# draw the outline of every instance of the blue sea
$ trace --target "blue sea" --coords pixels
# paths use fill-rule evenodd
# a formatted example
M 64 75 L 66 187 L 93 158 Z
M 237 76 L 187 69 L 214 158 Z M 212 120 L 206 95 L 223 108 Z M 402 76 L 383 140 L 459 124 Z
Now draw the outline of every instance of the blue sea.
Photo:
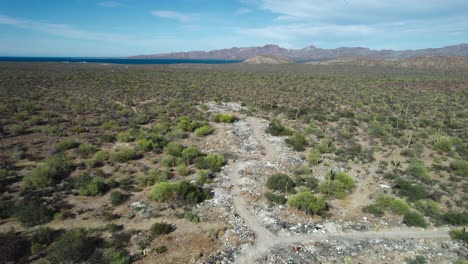
M 81 58 L 59 57 L 0 57 L 0 62 L 49 62 L 72 63 L 89 63 L 112 64 L 222 64 L 237 63 L 242 62 L 239 60 L 222 60 L 200 59 L 136 59 L 114 58 Z

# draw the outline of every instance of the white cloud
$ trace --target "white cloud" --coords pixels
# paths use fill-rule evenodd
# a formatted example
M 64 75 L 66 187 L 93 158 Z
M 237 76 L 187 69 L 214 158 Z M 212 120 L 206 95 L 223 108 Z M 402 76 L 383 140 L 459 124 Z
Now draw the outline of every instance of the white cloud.
M 240 8 L 235 11 L 235 15 L 242 15 L 247 14 L 253 12 L 251 9 L 247 8 L 243 8 L 245 7 L 241 8 Z
M 174 11 L 164 10 L 158 10 L 156 11 L 151 11 L 152 15 L 162 18 L 171 19 L 176 20 L 183 23 L 187 23 L 193 20 L 193 17 L 189 15 Z
M 98 6 L 110 8 L 124 6 L 120 3 L 115 1 L 105 1 L 97 3 Z
M 72 26 L 65 24 L 60 24 L 46 23 L 30 20 L 0 15 L 0 24 L 13 26 L 14 27 L 33 30 L 67 38 L 76 39 L 89 40 L 93 40 L 120 41 L 130 41 L 131 39 L 125 36 L 110 33 L 90 31 L 78 29 Z

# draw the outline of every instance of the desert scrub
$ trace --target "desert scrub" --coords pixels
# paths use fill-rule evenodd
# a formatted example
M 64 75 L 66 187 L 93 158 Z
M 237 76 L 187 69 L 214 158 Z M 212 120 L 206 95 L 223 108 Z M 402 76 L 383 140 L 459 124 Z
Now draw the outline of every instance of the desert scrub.
M 203 188 L 185 181 L 172 183 L 163 182 L 156 184 L 152 189 L 148 197 L 152 200 L 159 202 L 176 202 L 182 204 L 196 204 L 201 202 L 212 197 L 211 190 Z
M 427 224 L 423 216 L 417 212 L 409 211 L 404 215 L 403 222 L 404 223 L 408 226 L 427 227 Z
M 286 193 L 294 193 L 295 182 L 288 176 L 285 174 L 274 174 L 268 178 L 266 185 L 268 189 L 276 191 L 278 191 Z
M 66 231 L 54 242 L 50 246 L 48 250 L 47 259 L 52 263 L 79 263 L 87 261 L 91 255 L 92 255 L 99 243 L 99 239 L 95 237 L 91 236 L 85 231 L 81 229 L 71 229 L 73 230 Z
M 26 227 L 30 227 L 47 223 L 52 220 L 55 210 L 45 203 L 46 201 L 40 197 L 34 196 L 26 198 L 20 202 L 18 207 L 14 210 L 14 216 L 22 225 Z
M 279 120 L 274 119 L 270 121 L 269 125 L 266 130 L 266 132 L 274 136 L 288 136 L 292 134 L 292 131 L 288 129 L 281 124 Z
M 89 143 L 83 143 L 81 144 L 80 144 L 77 150 L 77 151 L 80 155 L 87 156 L 92 154 L 96 152 L 96 148 L 91 144 Z
M 225 114 L 219 113 L 215 115 L 213 120 L 216 122 L 221 123 L 232 123 L 236 121 L 238 119 L 232 115 L 228 114 Z
M 184 149 L 182 145 L 178 143 L 174 142 L 169 142 L 171 143 L 168 143 L 164 149 L 164 150 L 166 153 L 175 157 L 180 157 L 182 154 L 183 149 Z
M 455 175 L 459 176 L 468 177 L 468 161 L 464 160 L 457 160 L 450 163 L 450 167 L 454 172 Z
M 132 148 L 129 148 L 125 147 L 115 152 L 110 155 L 110 160 L 114 162 L 124 163 L 136 158 L 137 156 L 137 155 L 136 151 Z
M 468 211 L 465 211 L 461 212 L 448 212 L 442 215 L 442 219 L 445 223 L 457 226 L 468 225 Z
M 202 184 L 200 185 L 211 183 L 211 179 L 210 174 L 207 170 L 203 170 L 203 169 L 197 172 L 196 180 L 198 184 Z
M 352 178 L 344 172 L 336 172 L 330 169 L 325 176 L 325 180 L 320 183 L 319 187 L 321 192 L 330 196 L 341 199 L 345 197 L 355 186 L 355 184 Z
M 118 141 L 123 142 L 129 142 L 134 140 L 134 139 L 130 133 L 131 132 L 126 131 L 124 132 L 122 132 L 118 133 L 117 138 Z
M 466 243 L 468 243 L 468 232 L 466 232 L 465 228 L 460 228 L 462 229 L 455 229 L 450 231 L 450 235 L 452 239 L 461 240 L 465 242 Z
M 79 144 L 75 139 L 71 138 L 58 142 L 55 146 L 56 150 L 59 151 L 63 151 L 73 149 L 79 146 Z
M 271 192 L 266 192 L 265 195 L 264 195 L 267 200 L 273 203 L 282 204 L 286 204 L 287 200 L 284 196 L 275 194 Z
M 79 186 L 79 194 L 83 196 L 95 196 L 104 194 L 107 191 L 108 187 L 105 182 L 104 178 L 103 178 L 99 176 L 92 177 L 88 175 L 83 175 Z
M 417 179 L 422 180 L 428 180 L 429 178 L 429 174 L 428 170 L 425 165 L 423 161 L 416 159 L 411 159 L 409 162 L 408 169 L 407 167 L 406 173 L 411 176 Z
M 324 140 L 317 146 L 317 150 L 321 153 L 333 153 L 336 149 L 336 148 L 332 140 L 328 139 L 325 140 Z
M 150 172 L 138 177 L 137 180 L 138 185 L 143 186 L 151 186 L 159 182 L 164 182 L 171 178 L 172 175 L 171 175 L 170 171 L 164 170 L 165 171 L 158 170 L 154 170 Z
M 308 155 L 308 160 L 311 164 L 316 165 L 317 165 L 321 162 L 321 158 L 320 151 L 316 149 L 311 149 Z
M 205 125 L 201 127 L 196 129 L 194 132 L 197 137 L 203 137 L 213 133 L 213 129 L 212 127 L 208 125 Z
M 438 217 L 441 213 L 441 205 L 431 199 L 422 199 L 415 202 L 414 205 L 415 208 L 422 213 L 427 216 L 434 217 Z
M 293 195 L 292 195 L 288 198 L 287 202 L 289 206 L 306 212 L 306 213 L 313 214 L 318 214 L 323 210 L 326 208 L 326 204 L 325 200 L 321 197 L 314 196 L 311 192 L 306 191 Z
M 110 199 L 111 203 L 113 206 L 117 206 L 123 204 L 129 197 L 128 195 L 117 190 L 110 192 Z
M 138 139 L 137 141 L 137 145 L 138 149 L 144 152 L 147 152 L 153 150 L 153 144 L 150 140 L 146 139 Z
M 171 233 L 171 232 L 175 231 L 175 227 L 174 225 L 163 222 L 159 223 L 155 223 L 151 226 L 150 231 L 151 229 L 151 234 L 154 238 L 155 237 Z
M 449 138 L 451 137 L 440 137 L 440 136 L 435 139 L 434 138 L 433 146 L 435 150 L 442 152 L 448 152 L 452 150 L 453 144 L 451 139 Z
M 293 150 L 300 152 L 300 151 L 304 151 L 308 143 L 303 134 L 299 132 L 295 132 L 293 135 L 285 139 L 286 144 L 290 146 Z
M 97 151 L 93 156 L 91 159 L 87 159 L 84 161 L 86 165 L 90 168 L 94 168 L 96 167 L 103 166 L 105 161 L 107 160 L 109 156 L 108 153 L 107 153 L 103 151 Z
M 201 152 L 194 146 L 189 146 L 182 151 L 181 159 L 186 163 L 184 164 L 188 165 L 192 164 L 195 160 L 195 159 L 201 155 Z
M 72 171 L 72 165 L 68 157 L 64 155 L 60 154 L 61 155 L 54 156 L 47 160 L 46 160 L 44 164 L 35 168 L 26 175 L 23 180 L 26 187 L 29 188 L 42 188 L 46 187 L 51 186 L 56 183 L 67 175 Z
M 371 204 L 366 206 L 361 210 L 365 213 L 368 213 L 373 215 L 377 217 L 380 217 L 384 215 L 384 210 L 379 206 L 375 204 Z
M 177 173 L 178 174 L 182 176 L 188 176 L 190 173 L 191 172 L 187 165 L 183 164 L 178 164 L 180 165 L 177 165 L 175 169 Z

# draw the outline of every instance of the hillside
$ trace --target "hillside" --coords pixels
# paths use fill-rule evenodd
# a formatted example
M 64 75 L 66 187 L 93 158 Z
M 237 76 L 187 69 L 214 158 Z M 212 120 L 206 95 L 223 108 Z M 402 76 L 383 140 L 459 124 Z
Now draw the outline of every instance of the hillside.
M 324 49 L 311 46 L 301 49 L 287 49 L 274 45 L 266 45 L 262 47 L 247 47 L 241 48 L 235 47 L 228 49 L 224 49 L 208 51 L 194 51 L 133 56 L 129 58 L 140 59 L 221 59 L 245 60 L 259 55 L 268 54 L 294 60 L 307 61 L 313 61 L 340 58 L 341 57 L 358 57 L 377 58 L 396 59 L 429 56 L 468 56 L 468 44 L 460 44 L 458 45 L 450 46 L 439 48 L 434 48 L 414 50 L 403 50 L 399 51 L 391 50 L 373 50 L 363 47 L 342 47 L 334 49 Z
M 285 64 L 294 63 L 294 61 L 289 59 L 271 55 L 260 55 L 246 60 L 242 63 L 249 64 Z
M 468 57 L 455 57 L 433 56 L 427 56 L 425 57 L 419 57 L 404 59 L 377 59 L 358 57 L 348 57 L 331 60 L 327 61 L 317 62 L 310 62 L 306 64 L 323 65 L 350 65 L 373 66 L 390 66 L 406 68 L 433 69 L 444 70 L 468 70 Z

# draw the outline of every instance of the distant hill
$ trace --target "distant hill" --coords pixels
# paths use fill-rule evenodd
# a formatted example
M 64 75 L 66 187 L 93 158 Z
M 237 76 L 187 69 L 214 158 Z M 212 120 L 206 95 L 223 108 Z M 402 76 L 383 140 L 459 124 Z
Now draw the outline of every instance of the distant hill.
M 272 55 L 259 55 L 252 58 L 246 60 L 242 63 L 249 64 L 287 64 L 294 63 L 294 61 L 290 59 Z
M 429 69 L 452 70 L 464 70 L 468 71 L 468 57 L 457 57 L 435 56 L 427 56 L 423 57 L 419 57 L 403 59 L 380 59 L 357 57 L 347 57 L 325 61 L 317 62 L 310 62 L 306 64 L 325 65 L 351 65 L 374 66 L 391 66 L 407 68 L 424 68 Z
M 209 51 L 195 51 L 134 56 L 129 58 L 142 59 L 212 59 L 235 60 L 245 60 L 256 56 L 269 54 L 275 56 L 283 57 L 297 61 L 314 61 L 327 60 L 345 57 L 360 57 L 384 59 L 399 59 L 428 56 L 468 56 L 468 44 L 460 44 L 458 45 L 450 46 L 439 48 L 434 48 L 414 50 L 404 50 L 400 51 L 388 50 L 373 50 L 363 47 L 342 47 L 334 49 L 323 49 L 311 46 L 301 49 L 287 49 L 274 45 L 266 45 L 262 47 L 256 47 L 234 48 Z

